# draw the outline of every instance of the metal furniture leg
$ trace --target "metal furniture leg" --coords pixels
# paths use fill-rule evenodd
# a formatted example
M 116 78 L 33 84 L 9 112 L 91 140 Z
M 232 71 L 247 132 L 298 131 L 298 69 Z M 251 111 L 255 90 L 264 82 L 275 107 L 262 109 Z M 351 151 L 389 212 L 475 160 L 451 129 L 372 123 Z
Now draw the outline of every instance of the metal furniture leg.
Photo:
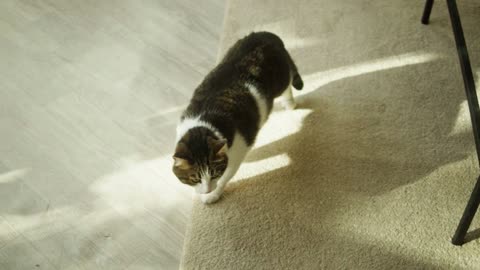
M 473 74 L 468 53 L 460 18 L 458 11 L 456 0 L 446 0 L 450 17 L 453 32 L 462 73 L 465 90 L 469 108 L 472 125 L 473 135 L 476 147 L 478 159 L 480 162 L 480 112 Z M 476 213 L 480 203 L 480 177 L 479 177 L 470 197 L 452 240 L 453 245 L 461 245 L 465 243 L 465 236 Z M 433 4 L 433 0 L 427 0 L 422 18 L 422 24 L 428 24 L 429 18 Z
M 431 12 L 433 6 L 434 0 L 427 0 L 425 4 L 425 6 L 423 14 L 421 21 L 423 24 L 427 25 L 429 23 L 429 19 Z
M 458 226 L 454 235 L 451 242 L 455 245 L 463 245 L 465 241 L 465 237 L 472 221 L 475 215 L 477 210 L 480 203 L 480 177 L 479 177 L 470 197 Z

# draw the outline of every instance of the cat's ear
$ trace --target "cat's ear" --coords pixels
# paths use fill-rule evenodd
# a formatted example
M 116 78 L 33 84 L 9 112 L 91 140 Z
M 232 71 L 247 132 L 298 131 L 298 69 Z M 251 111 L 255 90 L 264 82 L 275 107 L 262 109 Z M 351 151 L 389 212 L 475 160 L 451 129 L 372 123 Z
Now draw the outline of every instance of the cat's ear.
M 173 156 L 174 162 L 174 167 L 179 169 L 184 170 L 189 169 L 191 166 L 190 162 L 186 159 Z
M 217 155 L 225 155 L 228 149 L 227 142 L 226 140 L 222 140 L 220 150 L 219 148 L 216 152 Z
M 176 147 L 175 152 L 173 156 L 174 162 L 174 167 L 181 169 L 187 169 L 192 166 L 191 165 L 190 160 L 189 162 L 191 155 L 190 151 L 185 143 L 179 142 Z
M 213 153 L 217 156 L 221 156 L 225 155 L 228 148 L 226 139 L 219 139 L 209 138 L 208 141 L 209 145 L 212 150 L 212 154 Z

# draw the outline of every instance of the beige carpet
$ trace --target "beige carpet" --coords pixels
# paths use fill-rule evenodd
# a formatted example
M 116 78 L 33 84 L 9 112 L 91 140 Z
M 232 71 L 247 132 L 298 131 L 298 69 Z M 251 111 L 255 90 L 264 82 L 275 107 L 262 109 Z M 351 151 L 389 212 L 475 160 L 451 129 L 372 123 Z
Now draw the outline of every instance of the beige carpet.
M 219 203 L 206 206 L 195 199 L 185 244 L 182 268 L 187 269 L 480 269 L 480 240 L 474 240 L 460 248 L 451 245 L 450 240 L 474 183 L 478 170 L 465 96 L 447 10 L 444 1 L 436 1 L 430 26 L 424 26 L 419 23 L 424 1 L 341 0 L 275 1 L 230 1 L 227 12 L 222 52 L 236 40 L 252 30 L 270 30 L 281 36 L 297 62 L 306 86 L 303 92 L 297 92 L 300 108 L 294 111 L 277 110 L 263 129 L 254 149 Z M 478 77 L 480 58 L 480 1 L 458 1 L 475 71 Z M 480 218 L 476 218 L 471 230 L 480 229 Z

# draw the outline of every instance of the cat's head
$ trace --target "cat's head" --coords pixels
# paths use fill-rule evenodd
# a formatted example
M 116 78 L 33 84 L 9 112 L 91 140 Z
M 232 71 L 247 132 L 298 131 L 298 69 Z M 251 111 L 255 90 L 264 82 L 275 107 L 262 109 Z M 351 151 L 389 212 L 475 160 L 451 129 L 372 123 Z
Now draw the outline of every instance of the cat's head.
M 226 153 L 228 148 L 226 140 L 217 137 L 214 133 L 207 129 L 202 127 L 198 127 L 190 130 L 183 136 L 177 144 L 173 157 L 174 161 L 173 168 L 173 172 L 182 183 L 189 185 L 194 186 L 198 193 L 209 193 L 215 189 L 218 179 L 222 176 L 226 169 L 228 164 L 228 157 Z

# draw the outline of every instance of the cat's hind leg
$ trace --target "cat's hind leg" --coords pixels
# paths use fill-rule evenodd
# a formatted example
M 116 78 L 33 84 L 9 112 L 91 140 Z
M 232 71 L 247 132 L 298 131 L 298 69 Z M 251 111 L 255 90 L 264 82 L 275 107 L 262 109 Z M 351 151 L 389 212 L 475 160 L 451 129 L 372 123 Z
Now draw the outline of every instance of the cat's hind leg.
M 297 105 L 293 97 L 292 88 L 290 84 L 285 91 L 283 93 L 281 97 L 281 102 L 283 106 L 286 110 L 291 110 L 295 109 Z

